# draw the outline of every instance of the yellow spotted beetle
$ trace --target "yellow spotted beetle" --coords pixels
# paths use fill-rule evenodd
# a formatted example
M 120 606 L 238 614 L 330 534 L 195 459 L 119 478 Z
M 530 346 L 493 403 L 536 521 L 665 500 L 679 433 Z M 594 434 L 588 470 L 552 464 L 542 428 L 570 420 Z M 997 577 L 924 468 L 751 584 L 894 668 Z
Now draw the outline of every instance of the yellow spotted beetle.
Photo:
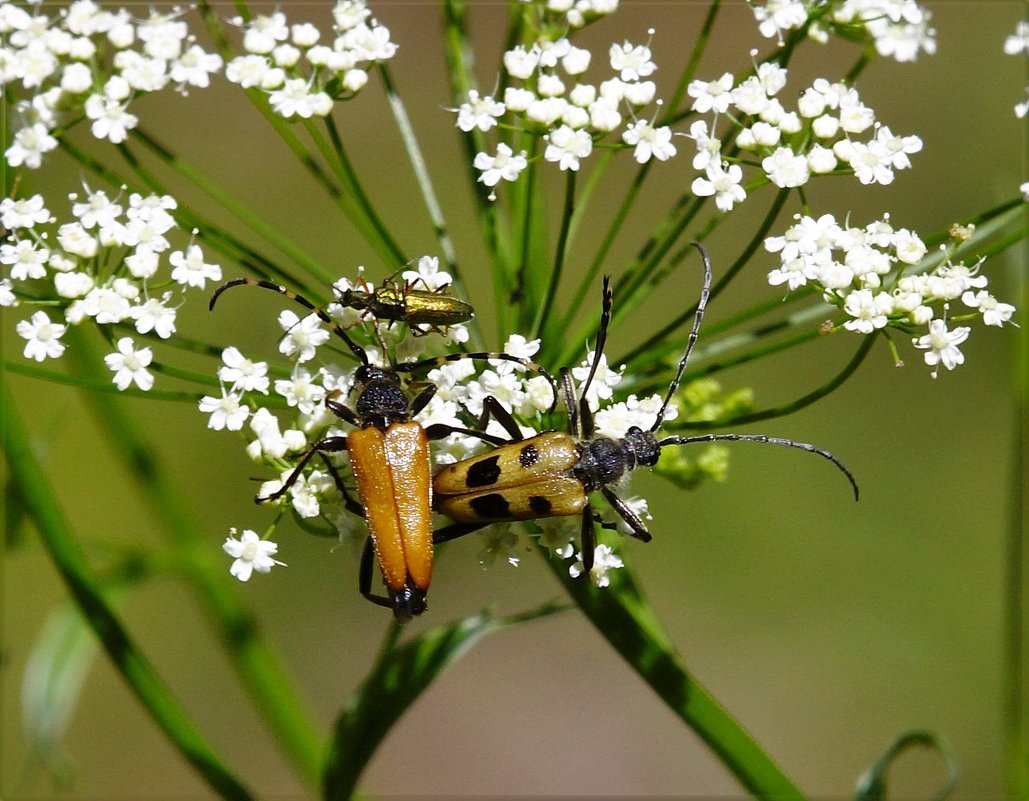
M 428 431 L 412 418 L 425 408 L 438 389 L 430 382 L 412 400 L 401 382 L 401 375 L 459 359 L 494 359 L 515 362 L 548 378 L 557 403 L 557 388 L 551 376 L 536 363 L 505 353 L 455 353 L 387 367 L 372 366 L 367 354 L 324 310 L 293 291 L 268 281 L 246 278 L 229 281 L 216 289 L 209 304 L 211 310 L 222 293 L 233 286 L 256 286 L 276 292 L 314 312 L 348 348 L 358 361 L 348 405 L 330 397 L 324 402 L 329 411 L 356 428 L 345 436 L 328 436 L 310 445 L 280 489 L 269 496 L 255 498 L 259 502 L 278 500 L 297 482 L 308 462 L 317 454 L 323 460 L 341 494 L 347 510 L 366 519 L 369 530 L 359 573 L 359 591 L 371 602 L 391 609 L 402 623 L 425 611 L 433 564 L 432 489 L 428 441 L 457 431 L 478 436 L 477 432 L 436 424 Z M 353 501 L 328 454 L 348 451 L 359 499 Z M 373 558 L 378 562 L 387 592 L 386 598 L 372 593 Z
M 759 442 L 801 449 L 828 459 L 848 478 L 857 500 L 859 492 L 855 478 L 838 458 L 814 445 L 776 437 L 732 433 L 658 437 L 658 433 L 697 339 L 710 291 L 712 271 L 705 248 L 695 243 L 704 262 L 704 282 L 692 329 L 675 374 L 651 426 L 646 430 L 632 425 L 621 440 L 597 435 L 586 396 L 605 346 L 613 300 L 609 279 L 604 280 L 602 312 L 594 359 L 577 400 L 569 369 L 561 369 L 561 388 L 568 419 L 568 432 L 549 431 L 524 439 L 513 417 L 495 399 L 487 397 L 480 428 L 493 416 L 512 438 L 490 451 L 439 469 L 433 481 L 437 510 L 458 522 L 438 533 L 436 542 L 452 539 L 494 522 L 581 515 L 581 554 L 586 573 L 593 567 L 595 544 L 595 522 L 610 530 L 617 527 L 594 513 L 588 494 L 599 491 L 637 539 L 646 542 L 653 538 L 645 523 L 611 488 L 638 467 L 654 467 L 663 447 L 721 440 Z

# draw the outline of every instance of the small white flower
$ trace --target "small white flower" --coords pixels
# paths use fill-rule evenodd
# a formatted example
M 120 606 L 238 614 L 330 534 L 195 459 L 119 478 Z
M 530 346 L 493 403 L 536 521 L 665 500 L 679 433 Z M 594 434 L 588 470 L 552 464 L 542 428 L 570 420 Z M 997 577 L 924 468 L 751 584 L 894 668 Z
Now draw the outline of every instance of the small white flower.
M 277 553 L 278 548 L 277 544 L 268 540 L 261 540 L 253 530 L 244 530 L 239 540 L 234 538 L 238 531 L 234 528 L 230 528 L 230 535 L 222 546 L 224 551 L 235 560 L 230 567 L 230 574 L 241 581 L 248 581 L 255 570 L 260 573 L 268 573 L 274 565 L 285 566 L 285 564 L 271 557 Z
M 279 344 L 279 349 L 282 354 L 288 357 L 295 357 L 298 362 L 305 362 L 314 358 L 317 348 L 329 340 L 331 332 L 321 327 L 321 321 L 316 314 L 310 314 L 301 319 L 292 310 L 284 310 L 279 316 L 278 321 L 285 333 Z
M 641 45 L 634 46 L 626 40 L 622 45 L 612 44 L 609 51 L 611 68 L 619 72 L 619 76 L 622 81 L 635 81 L 652 74 L 657 68 L 653 62 L 649 47 Z
M 700 80 L 695 80 L 690 83 L 687 89 L 689 95 L 694 98 L 692 109 L 700 113 L 705 113 L 712 110 L 719 114 L 725 113 L 728 109 L 732 98 L 731 92 L 734 79 L 732 73 L 726 73 L 717 80 L 709 82 Z
M 515 181 L 523 170 L 527 167 L 526 151 L 521 151 L 518 155 L 514 155 L 512 149 L 504 143 L 498 143 L 496 156 L 491 156 L 485 152 L 481 152 L 476 155 L 472 166 L 481 172 L 478 180 L 487 186 L 492 187 L 498 184 L 501 180 Z
M 46 265 L 51 252 L 45 248 L 39 247 L 31 240 L 22 240 L 11 244 L 0 244 L 0 264 L 8 265 L 10 269 L 9 277 L 15 281 L 21 281 L 44 278 L 46 274 Z
M 484 132 L 497 125 L 497 119 L 505 113 L 505 105 L 489 96 L 480 97 L 479 92 L 469 89 L 468 100 L 459 107 L 456 126 L 463 131 L 468 132 L 477 129 Z
M 567 126 L 562 126 L 549 134 L 545 138 L 548 142 L 544 157 L 547 161 L 558 163 L 560 169 L 578 171 L 580 164 L 580 160 L 589 156 L 593 148 L 592 140 L 588 132 L 581 130 L 577 131 Z
M 721 163 L 721 141 L 708 133 L 707 121 L 698 120 L 691 125 L 690 132 L 687 136 L 695 141 L 697 152 L 691 165 L 698 170 L 705 170 L 710 163 Z
M 616 371 L 609 368 L 606 355 L 601 353 L 592 382 L 588 389 L 586 397 L 590 407 L 596 410 L 601 400 L 609 400 L 612 396 L 612 389 L 621 382 L 624 365 Z M 593 360 L 596 356 L 595 351 L 590 351 L 587 357 L 580 366 L 572 368 L 571 372 L 573 377 L 580 383 L 579 391 L 581 392 L 581 384 L 588 378 Z
M 613 552 L 611 548 L 605 544 L 598 544 L 594 552 L 594 563 L 590 573 L 590 578 L 594 585 L 600 588 L 609 586 L 611 580 L 608 574 L 610 570 L 624 567 L 623 560 Z M 581 552 L 578 556 L 578 561 L 569 568 L 569 573 L 572 578 L 578 578 L 584 571 L 584 565 Z
M 638 120 L 623 133 L 622 137 L 623 141 L 630 145 L 635 145 L 634 158 L 639 163 L 646 163 L 652 157 L 664 162 L 676 154 L 676 149 L 672 141 L 672 132 L 669 126 L 655 128 L 648 122 L 644 120 Z
M 161 339 L 168 339 L 175 331 L 176 310 L 165 305 L 170 298 L 170 293 L 160 299 L 150 298 L 146 302 L 131 309 L 131 316 L 136 322 L 137 333 L 144 334 L 154 331 Z
M 325 116 L 328 112 L 326 108 L 326 100 L 330 111 L 332 105 L 331 98 L 323 92 L 312 92 L 306 80 L 302 78 L 286 80 L 281 89 L 272 91 L 269 97 L 269 102 L 276 113 L 285 118 L 296 116 L 306 119 L 316 115 Z
M 849 320 L 844 323 L 844 327 L 849 330 L 865 334 L 871 333 L 875 330 L 885 327 L 888 321 L 888 315 L 894 311 L 894 299 L 889 293 L 881 292 L 873 296 L 872 290 L 862 288 L 847 295 L 844 305 L 844 311 L 855 319 Z
M 18 228 L 31 228 L 38 224 L 46 223 L 50 218 L 50 213 L 45 207 L 42 195 L 36 194 L 29 198 L 16 199 L 12 198 L 5 198 L 0 201 L 0 224 L 9 231 Z
M 540 53 L 539 49 L 535 46 L 527 50 L 520 44 L 513 49 L 504 53 L 503 60 L 506 71 L 514 77 L 524 80 L 530 78 L 539 63 Z
M 977 294 L 968 289 L 961 297 L 962 302 L 967 306 L 978 309 L 982 313 L 984 324 L 1001 327 L 1005 322 L 1009 322 L 1015 310 L 1013 305 L 1000 302 L 986 290 L 980 290 Z
M 205 396 L 199 401 L 199 409 L 202 413 L 211 414 L 208 424 L 208 428 L 215 430 L 227 429 L 231 431 L 237 431 L 241 430 L 250 412 L 249 408 L 240 404 L 241 396 L 230 392 L 226 393 L 223 388 L 221 397 Z
M 514 334 L 509 336 L 502 350 L 506 354 L 530 361 L 540 348 L 541 339 L 528 340 L 522 335 Z M 507 360 L 489 360 L 489 364 L 494 367 L 498 375 L 505 375 L 514 371 L 523 369 L 520 364 Z
M 735 203 L 742 202 L 746 197 L 746 192 L 741 185 L 742 179 L 742 168 L 737 164 L 729 165 L 727 169 L 723 168 L 721 164 L 712 163 L 707 166 L 706 172 L 707 178 L 698 178 L 693 181 L 691 188 L 694 194 L 701 197 L 714 196 L 716 205 L 719 210 L 727 212 L 731 210 Z
M 436 291 L 445 289 L 453 283 L 452 277 L 448 272 L 439 270 L 439 257 L 426 255 L 419 257 L 416 267 L 416 271 L 407 270 L 401 274 L 401 278 L 410 286 L 420 286 L 429 291 Z
M 171 274 L 172 280 L 184 286 L 204 288 L 208 280 L 215 281 L 220 281 L 223 276 L 220 265 L 205 263 L 203 256 L 203 252 L 199 245 L 190 244 L 184 254 L 181 250 L 173 252 L 169 257 L 169 261 L 174 268 Z
M 181 85 L 189 85 L 204 88 L 208 87 L 210 82 L 210 75 L 218 72 L 224 64 L 221 56 L 215 53 L 207 53 L 198 45 L 194 44 L 172 64 L 169 74 L 171 80 Z
M 286 399 L 288 405 L 297 407 L 302 414 L 314 415 L 324 399 L 326 392 L 324 388 L 314 383 L 312 376 L 305 368 L 298 366 L 294 370 L 292 378 L 288 380 L 277 380 L 274 385 L 275 391 Z
M 129 130 L 136 127 L 139 118 L 126 111 L 127 105 L 98 94 L 93 94 L 87 99 L 84 108 L 87 117 L 93 120 L 91 131 L 94 136 L 99 139 L 106 139 L 115 144 L 119 144 L 127 139 Z
M 918 338 L 912 340 L 915 347 L 926 351 L 924 358 L 926 364 L 935 368 L 931 374 L 934 379 L 938 374 L 938 366 L 941 362 L 949 371 L 964 362 L 964 355 L 957 347 L 967 339 L 971 329 L 960 325 L 952 331 L 948 330 L 945 320 L 937 318 L 932 320 L 929 325 L 929 333 Z
M 155 377 L 145 368 L 151 363 L 153 356 L 151 349 L 145 347 L 135 351 L 133 340 L 129 337 L 123 337 L 117 343 L 118 352 L 105 356 L 105 362 L 110 370 L 115 373 L 113 380 L 118 389 L 124 391 L 134 382 L 141 390 L 148 391 L 153 385 Z
M 780 147 L 771 155 L 762 160 L 762 168 L 773 183 L 781 188 L 793 188 L 801 186 L 809 180 L 810 174 L 806 158 L 802 155 L 796 155 L 789 147 Z
M 38 169 L 41 164 L 43 154 L 52 150 L 58 146 L 58 140 L 50 135 L 45 125 L 39 123 L 22 128 L 15 133 L 13 143 L 5 152 L 6 163 L 11 167 L 17 167 L 23 164 L 29 169 Z
M 56 358 L 62 355 L 66 346 L 58 340 L 67 330 L 66 326 L 51 322 L 47 314 L 42 311 L 36 311 L 29 320 L 17 322 L 16 330 L 18 335 L 27 340 L 23 353 L 24 357 L 41 362 L 48 358 Z

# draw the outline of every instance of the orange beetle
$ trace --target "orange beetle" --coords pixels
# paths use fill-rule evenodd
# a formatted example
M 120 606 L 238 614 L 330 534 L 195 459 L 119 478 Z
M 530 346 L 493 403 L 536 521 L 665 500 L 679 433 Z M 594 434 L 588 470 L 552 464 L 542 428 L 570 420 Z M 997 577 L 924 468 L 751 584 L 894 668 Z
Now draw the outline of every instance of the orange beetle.
M 439 423 L 427 430 L 412 419 L 427 405 L 438 389 L 430 383 L 411 399 L 401 381 L 401 374 L 464 358 L 514 361 L 550 380 L 556 406 L 557 390 L 552 378 L 538 364 L 504 353 L 456 353 L 388 367 L 372 366 L 366 353 L 325 311 L 297 293 L 267 281 L 247 278 L 231 280 L 216 289 L 209 304 L 212 310 L 220 294 L 232 286 L 256 286 L 280 293 L 315 313 L 340 338 L 359 361 L 349 399 L 351 407 L 331 397 L 324 402 L 331 412 L 356 428 L 345 436 L 329 436 L 311 445 L 278 491 L 267 497 L 257 497 L 258 502 L 278 500 L 297 482 L 307 462 L 317 454 L 324 460 L 349 511 L 366 519 L 370 531 L 361 561 L 358 590 L 371 602 L 391 609 L 398 621 L 405 622 L 425 611 L 433 564 L 432 481 L 428 441 L 461 432 L 493 441 L 493 437 Z M 356 482 L 358 501 L 353 501 L 327 455 L 347 450 Z M 379 565 L 387 592 L 386 597 L 372 592 L 373 556 Z

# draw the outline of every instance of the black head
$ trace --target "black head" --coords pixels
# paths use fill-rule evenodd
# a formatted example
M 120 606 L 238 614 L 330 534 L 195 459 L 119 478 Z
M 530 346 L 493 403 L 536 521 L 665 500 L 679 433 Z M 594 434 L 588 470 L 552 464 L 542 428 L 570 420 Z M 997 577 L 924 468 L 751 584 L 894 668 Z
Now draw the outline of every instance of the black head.
M 656 465 L 660 456 L 661 447 L 652 430 L 644 431 L 635 425 L 628 429 L 622 442 L 623 447 L 626 453 L 627 463 L 631 470 L 638 466 L 651 467 Z
M 427 608 L 426 595 L 425 590 L 408 585 L 403 590 L 397 593 L 391 593 L 392 608 L 395 619 L 401 623 L 409 622 L 413 617 L 418 616 L 425 612 Z
M 354 409 L 358 418 L 364 426 L 372 426 L 382 429 L 388 428 L 391 424 L 408 420 L 410 416 L 410 401 L 398 375 L 394 371 L 369 365 L 362 365 L 356 371 L 352 393 Z

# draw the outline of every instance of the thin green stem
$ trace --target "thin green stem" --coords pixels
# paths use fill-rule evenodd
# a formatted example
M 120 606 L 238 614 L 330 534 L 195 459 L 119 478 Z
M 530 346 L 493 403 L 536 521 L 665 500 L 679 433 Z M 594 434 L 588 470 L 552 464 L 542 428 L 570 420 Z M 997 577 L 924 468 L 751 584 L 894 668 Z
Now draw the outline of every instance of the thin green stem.
M 760 225 L 732 265 L 713 285 L 709 300 L 713 300 L 736 276 L 743 268 L 761 245 L 765 237 L 777 218 L 791 190 L 783 189 L 778 192 Z M 653 341 L 662 342 L 680 327 L 691 322 L 696 312 L 697 304 L 693 304 L 659 330 L 649 341 L 633 349 L 621 359 L 612 363 L 627 364 L 634 362 L 651 347 Z
M 456 253 L 443 210 L 437 195 L 422 152 L 402 98 L 395 90 L 389 70 L 384 64 L 379 64 L 379 70 L 391 109 L 419 187 L 447 268 L 457 284 L 462 283 L 456 258 Z
M 853 374 L 865 359 L 873 346 L 876 339 L 875 335 L 867 335 L 851 359 L 840 372 L 829 381 L 816 389 L 792 401 L 772 407 L 723 420 L 691 422 L 683 425 L 680 430 L 705 430 L 722 428 L 786 416 L 806 407 L 825 397 L 843 385 Z M 674 424 L 669 430 L 677 430 Z
M 305 127 L 343 185 L 350 195 L 344 194 L 342 199 L 349 202 L 343 206 L 350 220 L 358 228 L 369 243 L 379 251 L 382 258 L 397 269 L 407 263 L 408 259 L 379 215 L 359 179 L 355 168 L 349 157 L 333 117 L 326 117 L 324 123 L 332 144 L 331 151 L 325 147 L 323 138 L 312 121 L 305 121 Z
M 138 128 L 132 131 L 133 138 L 146 146 L 148 150 L 159 158 L 180 175 L 192 183 L 252 231 L 295 262 L 322 283 L 330 283 L 336 278 L 322 268 L 315 258 L 284 235 L 272 228 L 264 217 L 252 211 L 159 142 L 145 130 Z M 136 159 L 132 164 L 138 175 L 141 168 Z M 287 273 L 281 271 L 278 275 L 293 278 Z
M 558 330 L 564 331 L 568 330 L 576 313 L 593 283 L 624 224 L 653 163 L 649 161 L 640 167 L 631 185 L 620 203 L 615 215 L 579 285 L 567 311 L 558 324 Z M 609 151 L 605 155 L 610 162 L 616 151 Z M 569 363 L 562 353 L 560 364 Z
M 90 391 L 124 395 L 128 397 L 150 398 L 160 400 L 196 403 L 201 397 L 200 393 L 162 390 L 155 389 L 144 391 L 134 387 L 121 391 L 109 380 L 76 375 L 52 371 L 34 364 L 17 360 L 1 360 L 0 365 L 0 373 L 9 372 L 45 381 L 79 387 Z
M 174 488 L 134 423 L 107 393 L 89 393 L 85 396 L 114 449 L 125 462 L 155 514 L 184 555 L 186 575 L 202 602 L 214 630 L 218 632 L 230 656 L 229 660 L 268 726 L 304 781 L 316 787 L 320 771 L 323 745 L 318 731 L 274 651 L 264 638 L 254 617 L 244 607 L 228 582 L 224 568 L 215 558 L 218 554 L 204 525 L 189 514 L 181 496 Z M 88 343 L 73 328 L 68 334 L 70 346 L 67 352 L 77 372 L 86 376 L 96 373 L 96 365 L 87 357 Z
M 611 587 L 597 589 L 589 581 L 570 579 L 565 564 L 551 557 L 548 549 L 541 545 L 538 549 L 550 568 L 597 630 L 655 692 L 705 743 L 746 790 L 757 798 L 781 801 L 802 801 L 805 797 L 803 793 L 744 728 L 684 666 L 676 648 L 637 586 L 628 568 L 616 571 Z
M 664 125 L 669 124 L 667 118 L 676 114 L 686 94 L 689 83 L 692 81 L 707 45 L 721 6 L 721 0 L 712 0 L 707 15 L 695 42 L 694 47 L 668 104 L 668 112 L 659 124 Z
M 45 471 L 37 459 L 29 434 L 24 428 L 5 387 L 0 390 L 0 432 L 12 480 L 17 484 L 20 496 L 32 516 L 47 552 L 89 624 L 115 666 L 148 713 L 174 746 L 219 796 L 236 801 L 247 801 L 253 797 L 239 780 L 229 772 L 205 740 L 192 720 L 137 646 L 106 602 L 82 551 L 63 514 Z
M 544 294 L 543 305 L 533 325 L 534 338 L 541 337 L 549 321 L 549 317 L 557 292 L 567 255 L 569 234 L 575 209 L 576 200 L 575 195 L 577 170 L 568 170 L 566 176 L 565 199 L 556 251 L 549 278 L 549 284 Z
M 257 275 L 264 277 L 269 277 L 274 274 L 285 274 L 283 269 L 227 232 L 217 227 L 195 214 L 191 210 L 180 205 L 172 213 L 181 226 L 188 230 L 197 229 L 206 242 L 215 250 Z M 65 138 L 61 143 L 61 148 L 77 161 L 113 187 L 127 186 L 131 189 L 142 191 L 149 187 L 144 184 L 135 184 L 75 146 Z M 155 183 L 163 194 L 163 187 Z

